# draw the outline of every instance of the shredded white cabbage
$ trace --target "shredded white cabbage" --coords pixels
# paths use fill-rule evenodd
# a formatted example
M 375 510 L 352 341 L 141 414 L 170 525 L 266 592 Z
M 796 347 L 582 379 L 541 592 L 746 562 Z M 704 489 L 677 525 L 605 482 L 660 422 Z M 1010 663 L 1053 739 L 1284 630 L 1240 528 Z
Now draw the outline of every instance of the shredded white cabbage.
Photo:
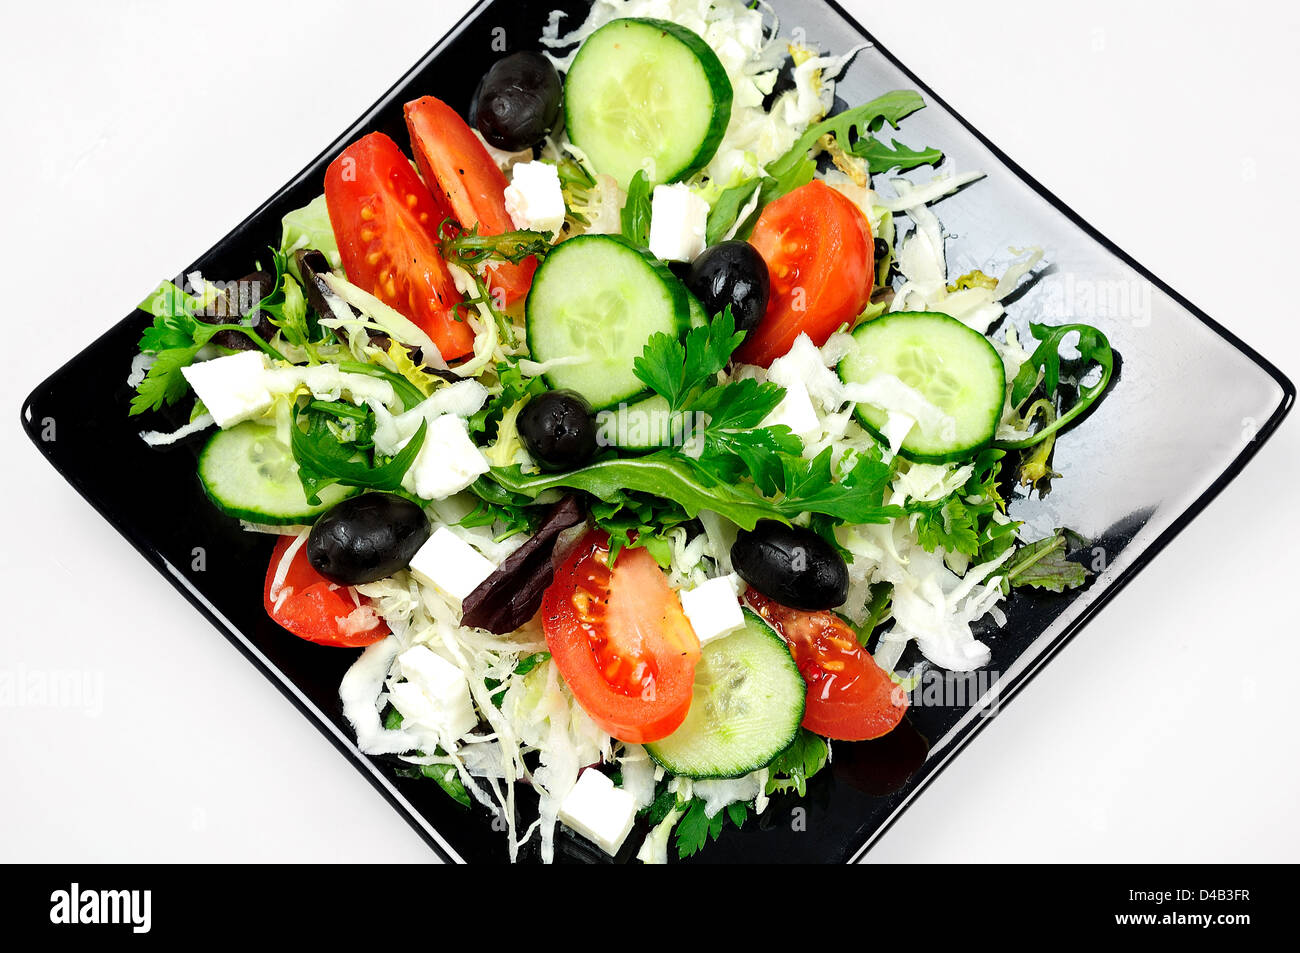
M 144 431 L 139 434 L 142 440 L 151 447 L 171 445 L 189 435 L 203 431 L 215 423 L 211 414 L 204 413 L 189 423 L 172 432 Z

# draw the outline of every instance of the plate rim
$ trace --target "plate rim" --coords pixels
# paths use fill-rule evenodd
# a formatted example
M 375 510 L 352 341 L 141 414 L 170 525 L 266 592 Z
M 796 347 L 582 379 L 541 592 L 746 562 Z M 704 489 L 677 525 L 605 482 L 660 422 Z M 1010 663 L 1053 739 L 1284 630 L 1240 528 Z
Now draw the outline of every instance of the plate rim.
M 1270 439 L 1294 406 L 1297 387 L 1277 366 L 1107 237 L 970 123 L 835 0 L 820 0 L 921 91 L 955 120 L 1017 178 L 1087 236 L 1176 303 L 1270 378 L 1282 395 L 1255 434 L 1201 493 L 1173 516 L 1169 524 L 1134 554 L 1132 561 L 1105 583 L 1034 657 L 1022 671 L 993 685 L 999 708 L 1010 702 L 1104 607 L 1151 563 L 1240 473 Z M 349 760 L 443 862 L 468 863 L 406 799 L 374 760 L 362 753 L 321 711 L 181 574 L 156 549 L 94 498 L 89 486 L 57 465 L 40 436 L 32 410 L 68 368 L 132 318 L 130 313 L 104 331 L 43 379 L 22 402 L 19 422 L 39 452 L 65 481 L 296 707 Z M 250 227 L 285 192 L 302 182 L 314 168 L 363 130 L 395 95 L 472 22 L 499 0 L 479 0 L 332 141 L 181 272 L 188 273 Z M 995 718 L 978 716 L 990 696 L 987 692 L 951 732 L 942 757 L 926 764 L 912 789 L 846 859 L 856 864 L 956 757 Z

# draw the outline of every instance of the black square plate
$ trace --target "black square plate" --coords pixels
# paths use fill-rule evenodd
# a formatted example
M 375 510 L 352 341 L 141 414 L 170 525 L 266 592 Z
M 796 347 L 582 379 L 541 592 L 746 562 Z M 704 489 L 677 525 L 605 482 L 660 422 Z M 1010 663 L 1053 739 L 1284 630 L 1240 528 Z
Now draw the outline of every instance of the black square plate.
M 836 53 L 869 41 L 838 84 L 838 98 L 851 105 L 896 87 L 920 89 L 930 106 L 907 121 L 909 143 L 938 145 L 947 153 L 945 168 L 984 170 L 988 178 L 941 203 L 952 273 L 1005 266 L 1012 248 L 1041 245 L 1051 266 L 1015 301 L 1009 318 L 1024 332 L 1028 319 L 1082 320 L 1103 327 L 1122 359 L 1122 370 L 1108 397 L 1059 444 L 1053 465 L 1064 477 L 1051 495 L 1015 498 L 1010 512 L 1038 536 L 1065 525 L 1092 541 L 1088 560 L 1098 571 L 1086 588 L 1061 596 L 1018 591 L 1006 605 L 1009 624 L 989 637 L 994 659 L 982 677 L 962 682 L 968 693 L 962 704 L 915 704 L 906 727 L 882 742 L 836 745 L 833 769 L 816 777 L 792 824 L 792 803 L 776 801 L 753 830 L 727 832 L 697 858 L 717 862 L 839 862 L 856 859 L 983 724 L 982 714 L 1013 696 L 1053 654 L 1235 476 L 1282 420 L 1294 400 L 1294 386 L 1278 370 L 1095 231 L 961 119 L 835 4 L 774 0 L 819 48 Z M 22 409 L 23 426 L 54 467 L 341 750 L 444 859 L 477 862 L 506 860 L 505 840 L 482 811 L 464 811 L 430 782 L 394 778 L 391 764 L 359 754 L 341 714 L 336 689 L 354 653 L 326 650 L 286 635 L 262 611 L 260 592 L 271 543 L 217 513 L 206 501 L 194 471 L 200 439 L 152 451 L 137 436 L 141 421 L 126 417 L 130 394 L 124 380 L 146 317 L 135 310 L 33 391 Z M 242 274 L 278 240 L 281 216 L 320 194 L 326 164 L 350 141 L 377 129 L 405 142 L 402 103 L 433 93 L 463 112 L 493 50 L 494 28 L 508 22 L 510 38 L 537 37 L 555 6 L 579 21 L 587 5 L 577 0 L 484 0 L 404 77 L 311 164 L 186 270 L 213 276 Z M 557 860 L 600 860 L 592 849 L 567 833 L 557 837 Z M 191 549 L 200 544 L 224 557 L 203 573 L 189 572 Z M 57 422 L 57 441 L 42 440 L 48 421 Z M 185 422 L 174 414 L 160 428 Z M 635 833 L 620 860 L 635 850 Z M 149 471 L 147 485 L 132 476 Z

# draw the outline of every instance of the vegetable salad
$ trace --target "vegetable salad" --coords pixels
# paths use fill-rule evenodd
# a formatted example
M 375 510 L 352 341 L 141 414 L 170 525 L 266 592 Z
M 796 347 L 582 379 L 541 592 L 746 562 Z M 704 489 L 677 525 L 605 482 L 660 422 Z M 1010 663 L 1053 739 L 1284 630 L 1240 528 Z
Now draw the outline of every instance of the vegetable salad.
M 1059 592 L 1087 582 L 1070 533 L 1026 540 L 1006 510 L 1010 487 L 1047 488 L 1054 442 L 1106 392 L 1116 360 L 1100 328 L 1030 324 L 1030 341 L 1003 320 L 1005 303 L 1040 267 L 1041 249 L 1016 249 L 1002 274 L 950 275 L 936 205 L 977 180 L 934 145 L 893 138 L 924 100 L 900 89 L 832 114 L 836 79 L 860 49 L 827 52 L 783 41 L 771 12 L 734 0 L 598 0 L 580 25 L 555 13 L 535 45 L 490 62 L 466 116 L 430 93 L 404 105 L 408 140 L 372 133 L 349 145 L 327 168 L 319 198 L 285 216 L 279 244 L 235 282 L 197 274 L 161 285 L 141 305 L 152 317 L 131 370 L 134 415 L 192 402 L 187 425 L 141 435 L 156 446 L 199 437 L 198 477 L 210 502 L 250 531 L 274 535 L 262 602 L 286 635 L 359 654 L 339 688 L 359 749 L 497 819 L 512 860 L 528 845 L 550 862 L 560 826 L 610 855 L 657 863 L 698 853 L 728 827 L 745 829 L 777 799 L 802 798 L 838 745 L 885 737 L 908 720 L 909 691 L 927 666 L 966 672 L 988 664 L 1007 595 L 1021 585 Z

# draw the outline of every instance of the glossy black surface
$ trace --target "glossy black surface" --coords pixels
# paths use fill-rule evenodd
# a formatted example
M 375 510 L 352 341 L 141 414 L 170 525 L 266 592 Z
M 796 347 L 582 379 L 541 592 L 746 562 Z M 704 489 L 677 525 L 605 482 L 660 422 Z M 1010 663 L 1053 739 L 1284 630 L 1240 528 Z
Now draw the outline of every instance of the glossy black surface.
M 1098 571 L 1086 588 L 1063 596 L 1018 591 L 1007 604 L 1008 626 L 986 635 L 994 657 L 985 674 L 937 678 L 935 697 L 968 688 L 959 704 L 915 704 L 904 729 L 879 742 L 835 746 L 834 765 L 811 782 L 801 831 L 792 824 L 793 801 L 777 799 L 756 825 L 728 831 L 696 859 L 701 862 L 840 862 L 857 857 L 979 728 L 990 703 L 1002 704 L 1239 471 L 1281 421 L 1294 399 L 1294 387 L 1271 365 L 1098 234 L 944 106 L 918 79 L 877 45 L 859 55 L 839 85 L 838 99 L 858 103 L 891 88 L 917 88 L 931 106 L 906 121 L 907 141 L 942 145 L 956 169 L 986 169 L 988 178 L 937 207 L 948 233 L 952 273 L 1004 265 L 1008 248 L 1036 244 L 1048 249 L 1052 268 L 1018 296 L 1009 319 L 1023 330 L 1029 318 L 1093 320 L 1105 329 L 1124 362 L 1120 379 L 1094 413 L 1060 441 L 1052 464 L 1063 475 L 1044 499 L 1018 491 L 1011 512 L 1036 536 L 1066 524 L 1091 539 L 1088 561 Z M 200 440 L 152 451 L 136 437 L 142 421 L 125 416 L 130 394 L 123 380 L 146 316 L 136 310 L 108 331 L 34 391 L 21 412 L 30 436 L 56 469 L 357 765 L 443 857 L 474 862 L 505 861 L 505 841 L 484 812 L 461 809 L 427 781 L 394 778 L 389 761 L 359 756 L 339 710 L 336 687 L 354 653 L 323 648 L 288 636 L 265 617 L 259 596 L 272 541 L 243 531 L 206 502 L 194 471 Z M 498 1 L 481 4 L 313 163 L 200 259 L 180 270 L 174 262 L 157 262 L 159 275 L 199 269 L 211 276 L 246 274 L 267 245 L 279 240 L 279 217 L 320 194 L 325 166 L 347 143 L 376 129 L 405 142 L 402 103 L 419 95 L 436 94 L 464 113 L 486 62 L 503 54 L 492 47 L 503 22 L 513 51 L 538 34 L 554 6 L 579 14 L 584 3 Z M 823 48 L 837 53 L 869 37 L 833 4 L 776 0 L 774 6 Z M 563 833 L 556 840 L 560 861 L 603 861 L 602 853 Z M 1132 308 L 1099 317 L 1094 294 L 1108 288 L 1125 290 Z M 190 574 L 191 549 L 200 544 L 208 550 L 207 572 Z M 166 429 L 186 422 L 174 412 L 144 424 Z M 635 832 L 618 860 L 630 859 L 640 838 Z M 526 818 L 533 805 L 524 790 L 519 809 Z M 41 439 L 53 419 L 57 440 Z

